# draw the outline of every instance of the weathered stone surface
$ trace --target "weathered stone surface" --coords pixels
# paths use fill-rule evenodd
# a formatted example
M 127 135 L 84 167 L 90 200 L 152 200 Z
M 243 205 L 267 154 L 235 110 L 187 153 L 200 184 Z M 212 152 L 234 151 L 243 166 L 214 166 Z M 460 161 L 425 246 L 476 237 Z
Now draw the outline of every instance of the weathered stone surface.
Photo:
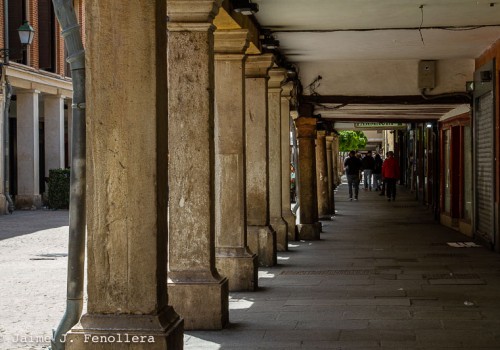
M 223 275 L 228 277 L 229 291 L 253 291 L 257 289 L 258 285 L 258 259 L 257 254 L 248 251 L 236 252 L 232 248 L 231 253 L 235 253 L 235 256 L 232 256 L 227 253 L 217 250 L 216 261 L 216 265 L 219 272 Z
M 276 265 L 277 261 L 276 233 L 271 226 L 257 226 L 253 225 L 248 227 L 248 245 L 252 252 L 257 252 L 259 265 L 268 267 Z
M 330 211 L 328 189 L 328 175 L 327 162 L 326 139 L 326 133 L 322 131 L 317 132 L 316 147 L 316 175 L 318 206 L 318 214 L 319 218 L 324 219 L 330 219 Z
M 246 63 L 245 70 L 246 120 L 245 124 L 246 134 L 246 184 L 247 189 L 246 200 L 247 208 L 248 242 L 250 249 L 259 255 L 259 265 L 270 266 L 276 262 L 276 233 L 270 225 L 269 198 L 269 179 L 268 136 L 267 103 L 268 93 L 267 89 L 268 71 L 273 62 L 273 56 L 269 54 L 255 56 L 249 56 Z
M 282 168 L 281 173 L 282 181 L 281 179 L 282 191 L 282 218 L 287 222 L 288 240 L 296 240 L 296 218 L 291 209 L 291 198 L 290 194 L 291 182 L 291 165 L 290 142 L 290 123 L 291 119 L 290 114 L 290 96 L 293 86 L 293 82 L 289 82 L 282 87 L 281 106 L 281 164 Z
M 269 129 L 268 134 L 269 178 L 269 190 L 270 224 L 276 230 L 277 251 L 286 251 L 288 247 L 288 236 L 287 223 L 282 217 L 282 188 L 281 183 L 282 179 L 281 170 L 281 91 L 282 93 L 281 85 L 286 76 L 286 70 L 282 68 L 272 68 L 269 72 L 270 78 L 268 82 L 268 125 Z
M 224 279 L 213 279 L 213 282 L 186 281 L 181 283 L 169 283 L 168 291 L 169 293 L 169 302 L 177 308 L 176 311 L 185 318 L 185 330 L 212 330 L 224 328 L 229 320 L 228 281 L 225 277 Z
M 295 120 L 295 124 L 297 128 L 297 134 L 299 145 L 299 180 L 300 192 L 299 196 L 300 207 L 298 230 L 299 239 L 319 239 L 319 235 L 318 214 L 316 179 L 316 163 L 315 150 L 316 128 L 316 118 L 310 118 L 300 117 Z
M 333 216 L 335 213 L 335 209 L 334 186 L 334 159 L 335 155 L 333 153 L 333 136 L 326 136 L 326 140 L 327 162 L 328 188 L 328 198 L 329 202 L 330 212 Z
M 220 1 L 208 1 L 192 2 L 169 0 L 167 4 L 167 13 L 170 18 L 168 25 L 168 72 L 167 76 L 169 89 L 168 101 L 169 189 L 169 294 L 171 303 L 184 319 L 186 329 L 221 329 L 228 318 L 228 298 L 227 279 L 220 276 L 215 265 L 215 228 L 214 191 L 215 162 L 214 131 L 214 47 L 213 26 L 210 19 L 217 11 Z
M 219 272 L 228 278 L 230 291 L 254 290 L 257 285 L 257 268 L 256 264 L 257 256 L 249 251 L 247 244 L 246 209 L 245 195 L 246 191 L 245 176 L 246 172 L 245 155 L 245 89 L 244 66 L 245 57 L 243 53 L 248 45 L 248 30 L 225 30 L 215 32 L 215 124 L 215 215 L 216 265 Z
M 167 88 L 165 79 L 166 71 L 166 50 L 165 3 L 141 0 L 133 2 L 114 2 L 89 1 L 86 8 L 87 25 L 88 105 L 87 137 L 88 231 L 88 295 L 87 314 L 82 317 L 81 324 L 68 334 L 68 349 L 88 349 L 89 343 L 85 341 L 85 334 L 108 335 L 119 333 L 148 336 L 153 335 L 159 341 L 151 347 L 157 349 L 177 349 L 182 342 L 182 320 L 168 304 L 167 287 L 167 154 Z M 116 342 L 108 344 L 97 343 L 89 345 L 93 348 L 121 349 L 124 345 Z M 129 347 L 139 349 L 142 344 L 133 344 Z M 119 45 L 114 39 L 120 36 Z M 142 64 L 130 64 L 139 60 Z

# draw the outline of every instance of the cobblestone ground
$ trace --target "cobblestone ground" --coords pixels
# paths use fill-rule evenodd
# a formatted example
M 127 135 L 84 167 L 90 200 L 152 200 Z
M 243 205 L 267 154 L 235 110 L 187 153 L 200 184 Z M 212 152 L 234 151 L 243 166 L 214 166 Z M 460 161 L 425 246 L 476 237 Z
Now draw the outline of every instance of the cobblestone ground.
M 38 211 L 17 211 L 10 215 L 0 215 L 0 349 L 45 349 L 49 347 L 52 328 L 56 327 L 64 312 L 65 307 L 68 230 L 68 211 L 55 211 L 42 210 Z

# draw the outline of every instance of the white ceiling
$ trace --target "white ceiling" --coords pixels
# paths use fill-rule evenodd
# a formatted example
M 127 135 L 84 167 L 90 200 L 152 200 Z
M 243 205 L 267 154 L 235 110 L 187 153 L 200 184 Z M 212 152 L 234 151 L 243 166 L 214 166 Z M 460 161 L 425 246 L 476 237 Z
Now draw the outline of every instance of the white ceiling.
M 500 2 L 481 0 L 428 0 L 427 2 L 411 0 L 252 0 L 259 5 L 260 10 L 255 16 L 261 26 L 272 30 L 275 36 L 280 42 L 280 50 L 288 60 L 298 65 L 299 69 L 303 66 L 301 77 L 306 85 L 319 74 L 323 75 L 322 95 L 343 95 L 333 90 L 333 86 L 341 86 L 342 67 L 336 63 L 345 60 L 353 62 L 363 60 L 359 67 L 367 67 L 364 72 L 372 66 L 365 61 L 373 61 L 373 67 L 379 67 L 378 62 L 390 60 L 404 60 L 415 62 L 422 59 L 441 60 L 459 60 L 468 59 L 472 61 L 500 38 Z M 379 84 L 381 80 L 363 76 L 359 68 L 360 79 L 350 73 L 350 79 L 360 85 Z M 429 110 L 409 108 L 401 117 L 422 110 L 422 119 L 435 118 L 443 111 L 436 106 L 437 112 L 429 114 Z M 348 114 L 363 115 L 361 106 L 356 106 L 356 112 L 346 110 L 334 112 L 322 110 L 331 117 Z M 459 72 L 465 76 L 458 84 L 461 88 L 465 86 L 464 82 L 471 79 L 474 66 L 469 64 L 466 72 Z M 366 117 L 372 120 L 376 114 L 367 110 Z M 442 93 L 443 85 L 440 83 L 435 92 Z M 384 108 L 377 106 L 380 116 L 384 115 Z M 395 95 L 388 92 L 380 91 L 381 95 Z M 332 87 L 331 92 L 326 89 L 329 82 Z M 318 66 L 318 71 L 311 69 L 311 65 Z M 415 95 L 420 94 L 415 83 Z M 395 75 L 392 80 L 403 80 Z M 395 85 L 391 84 L 392 89 L 398 89 Z M 445 108 L 452 109 L 454 105 L 450 105 Z M 455 87 L 451 91 L 458 91 Z

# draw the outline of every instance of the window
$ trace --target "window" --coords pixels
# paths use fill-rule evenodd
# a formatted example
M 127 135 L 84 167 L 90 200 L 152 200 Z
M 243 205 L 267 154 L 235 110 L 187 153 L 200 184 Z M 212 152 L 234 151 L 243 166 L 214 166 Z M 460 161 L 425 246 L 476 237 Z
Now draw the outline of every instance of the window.
M 9 31 L 8 36 L 9 44 L 8 42 L 8 47 L 10 50 L 9 55 L 9 59 L 12 61 L 24 64 L 27 64 L 27 57 L 25 52 L 23 52 L 23 48 L 19 38 L 18 29 L 23 23 L 26 19 L 26 0 L 18 0 L 14 1 L 10 1 L 8 9 L 8 21 L 9 19 L 8 27 Z
M 55 57 L 56 59 L 55 21 L 55 17 L 52 2 L 51 0 L 38 0 L 38 28 L 39 50 L 39 68 L 51 72 L 55 72 L 56 68 Z

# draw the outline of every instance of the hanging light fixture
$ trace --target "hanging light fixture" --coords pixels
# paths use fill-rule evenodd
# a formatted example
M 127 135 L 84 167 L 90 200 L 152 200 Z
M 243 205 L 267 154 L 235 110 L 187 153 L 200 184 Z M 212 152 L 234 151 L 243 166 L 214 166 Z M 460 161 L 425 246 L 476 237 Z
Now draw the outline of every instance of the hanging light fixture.
M 18 31 L 20 39 L 22 45 L 31 45 L 32 42 L 34 37 L 35 31 L 28 21 L 25 21 L 18 29 Z
M 265 35 L 263 39 L 261 39 L 261 42 L 262 48 L 269 50 L 273 50 L 278 49 L 278 48 L 280 44 L 279 40 L 275 39 L 272 35 Z
M 258 12 L 259 8 L 258 4 L 253 3 L 249 0 L 233 0 L 233 10 L 238 13 L 249 16 L 254 14 Z

